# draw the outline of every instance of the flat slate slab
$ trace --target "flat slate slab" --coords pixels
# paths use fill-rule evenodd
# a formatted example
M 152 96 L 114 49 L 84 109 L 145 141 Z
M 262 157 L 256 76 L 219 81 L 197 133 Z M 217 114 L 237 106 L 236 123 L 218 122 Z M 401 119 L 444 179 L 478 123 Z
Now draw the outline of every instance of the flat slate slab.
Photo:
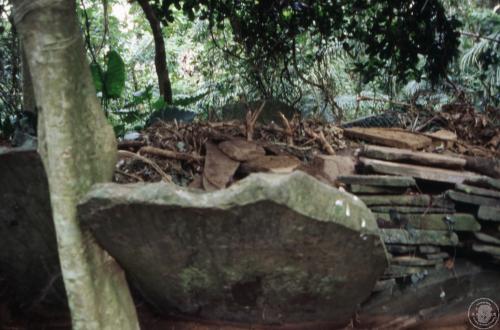
M 496 207 L 500 207 L 500 199 L 493 198 L 475 195 L 461 192 L 452 190 L 446 191 L 446 196 L 452 200 L 458 202 L 468 204 L 485 206 Z
M 360 303 L 368 297 L 387 264 L 385 248 L 380 238 L 374 216 L 358 198 L 317 181 L 307 174 L 298 171 L 288 175 L 270 174 L 254 174 L 224 190 L 209 193 L 191 190 L 163 183 L 122 185 L 108 184 L 96 186 L 79 206 L 79 216 L 83 224 L 90 227 L 99 243 L 124 267 L 131 282 L 155 307 L 164 312 L 214 319 L 265 324 L 334 321 L 347 323 Z
M 39 155 L 35 150 L 19 149 L 2 149 L 0 153 L 0 296 L 4 294 L 8 303 L 13 305 L 22 310 L 54 305 L 60 310 L 64 309 L 66 302 L 58 256 L 56 237 L 52 217 L 47 178 Z
M 398 206 L 421 207 L 437 207 L 446 208 L 452 210 L 454 209 L 454 203 L 440 195 L 435 196 L 422 194 L 417 194 L 415 195 L 388 195 L 378 196 L 380 195 L 372 196 L 357 196 L 368 206 Z
M 408 214 L 413 214 L 434 213 L 450 213 L 450 211 L 454 211 L 454 209 L 447 208 L 433 207 L 419 207 L 397 206 L 371 206 L 370 208 L 373 212 L 382 213 L 387 213 L 393 210 L 399 213 Z
M 411 177 L 406 176 L 380 175 L 350 175 L 348 176 L 339 176 L 337 180 L 343 183 L 347 184 L 368 185 L 372 186 L 389 187 L 396 187 L 407 188 L 416 186 L 415 180 Z
M 354 194 L 368 194 L 387 195 L 402 194 L 409 188 L 399 187 L 393 187 L 375 186 L 352 184 L 349 187 L 349 191 L 353 193 Z
M 410 234 L 408 231 L 400 229 L 380 229 L 380 234 L 384 242 L 388 244 L 396 244 L 419 245 L 425 245 L 425 244 L 441 246 L 455 246 L 459 243 L 458 237 L 455 233 L 451 233 L 439 231 L 423 230 L 413 230 Z
M 456 231 L 475 232 L 481 230 L 481 225 L 475 218 L 473 215 L 464 213 L 456 213 L 454 214 L 406 214 L 403 216 L 413 228 L 427 230 L 447 231 L 451 229 L 446 221 L 453 223 L 451 230 Z M 391 219 L 390 215 L 387 213 L 375 213 L 376 218 L 393 225 L 395 225 Z
M 496 198 L 500 198 L 500 191 L 489 189 L 481 188 L 469 185 L 463 184 L 456 184 L 455 189 L 462 192 L 469 194 L 471 194 L 483 196 Z
M 390 162 L 386 161 L 361 157 L 360 162 L 368 169 L 376 173 L 394 175 L 409 176 L 415 178 L 432 181 L 446 183 L 462 183 L 467 179 L 473 179 L 479 177 L 475 173 L 463 171 L 457 171 L 431 167 L 427 166 L 414 165 Z
M 458 169 L 463 169 L 466 164 L 466 159 L 454 156 L 449 156 L 432 153 L 422 152 L 417 152 L 406 149 L 401 149 L 369 145 L 362 148 L 361 152 L 361 156 L 378 159 L 382 160 L 416 164 L 436 167 Z
M 423 135 L 395 128 L 346 128 L 344 131 L 344 135 L 351 138 L 367 141 L 373 144 L 378 144 L 390 147 L 402 148 L 406 148 L 414 150 L 424 148 L 432 144 L 432 139 Z
M 498 190 L 500 191 L 500 179 L 494 179 L 490 177 L 484 176 L 478 176 L 480 177 L 473 178 L 469 178 L 464 181 L 464 183 L 469 185 Z
M 495 221 L 500 222 L 500 207 L 480 206 L 478 212 L 478 218 L 482 220 L 489 221 Z

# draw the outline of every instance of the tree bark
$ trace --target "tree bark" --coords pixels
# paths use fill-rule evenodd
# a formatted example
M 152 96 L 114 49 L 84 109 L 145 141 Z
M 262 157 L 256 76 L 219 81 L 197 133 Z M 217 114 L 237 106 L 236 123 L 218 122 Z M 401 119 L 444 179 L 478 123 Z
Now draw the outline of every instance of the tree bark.
M 30 73 L 28 64 L 25 52 L 24 47 L 21 47 L 22 61 L 22 67 L 23 87 L 22 91 L 23 97 L 23 111 L 30 112 L 36 114 L 36 105 L 34 93 L 33 86 Z
M 106 121 L 97 99 L 84 49 L 83 40 L 77 19 L 75 2 L 70 0 L 13 0 L 14 18 L 23 43 L 32 79 L 38 113 L 39 149 L 49 181 L 51 203 L 58 243 L 60 261 L 74 329 L 139 329 L 136 312 L 123 271 L 111 256 L 98 246 L 88 230 L 80 227 L 77 218 L 77 204 L 94 183 L 109 181 L 112 176 L 116 158 L 116 140 L 112 129 Z
M 173 100 L 171 84 L 169 77 L 169 75 L 166 58 L 165 44 L 161 28 L 161 23 L 150 4 L 148 0 L 137 0 L 143 11 L 151 27 L 154 39 L 155 49 L 155 65 L 158 78 L 159 88 L 161 94 L 167 104 L 171 104 Z

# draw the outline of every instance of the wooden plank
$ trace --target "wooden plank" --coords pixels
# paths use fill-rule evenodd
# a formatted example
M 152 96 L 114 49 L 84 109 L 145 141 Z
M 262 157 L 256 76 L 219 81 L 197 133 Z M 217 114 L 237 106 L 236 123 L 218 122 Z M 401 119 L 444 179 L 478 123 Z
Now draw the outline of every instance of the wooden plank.
M 460 157 L 448 156 L 438 154 L 423 152 L 417 152 L 404 149 L 393 148 L 378 146 L 373 146 L 369 145 L 364 147 L 361 152 L 361 156 L 383 160 L 417 164 L 420 165 L 432 166 L 445 168 L 458 169 L 463 169 L 466 164 L 466 160 Z
M 438 182 L 455 184 L 464 182 L 464 180 L 469 179 L 478 178 L 477 174 L 471 172 L 450 170 L 418 165 L 403 164 L 361 157 L 360 162 L 368 169 L 374 172 L 384 174 L 407 176 L 427 180 Z
M 414 150 L 424 148 L 432 144 L 432 139 L 421 134 L 414 133 L 399 129 L 389 128 L 348 128 L 344 130 L 344 135 L 350 138 L 363 140 L 374 144 L 378 144 L 390 147 L 403 148 L 408 148 Z

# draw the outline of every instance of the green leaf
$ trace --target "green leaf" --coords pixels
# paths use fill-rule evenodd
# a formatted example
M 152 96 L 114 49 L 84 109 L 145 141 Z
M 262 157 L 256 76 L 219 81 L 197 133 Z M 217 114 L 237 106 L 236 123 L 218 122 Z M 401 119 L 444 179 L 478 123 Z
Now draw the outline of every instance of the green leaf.
M 165 100 L 161 97 L 160 97 L 152 104 L 152 108 L 156 110 L 160 110 L 165 108 L 167 104 L 166 104 Z
M 107 71 L 105 75 L 105 81 L 106 97 L 113 99 L 119 98 L 122 94 L 125 86 L 126 75 L 125 68 L 125 64 L 123 60 L 120 55 L 115 51 L 113 50 L 108 53 Z
M 209 94 L 209 92 L 206 92 L 201 94 L 193 96 L 182 98 L 177 99 L 172 102 L 173 105 L 175 106 L 182 107 L 186 107 L 199 101 Z
M 90 68 L 94 84 L 95 87 L 97 92 L 102 92 L 103 90 L 104 79 L 103 78 L 104 75 L 102 69 L 98 63 L 91 63 Z

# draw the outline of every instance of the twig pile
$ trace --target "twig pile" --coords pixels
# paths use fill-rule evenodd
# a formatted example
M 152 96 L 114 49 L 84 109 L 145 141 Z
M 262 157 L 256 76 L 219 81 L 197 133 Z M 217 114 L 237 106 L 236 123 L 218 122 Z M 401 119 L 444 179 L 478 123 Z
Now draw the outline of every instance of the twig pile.
M 117 165 L 115 181 L 122 183 L 145 181 L 171 181 L 183 186 L 189 185 L 196 177 L 203 174 L 205 159 L 207 152 L 206 143 L 214 143 L 219 144 L 225 141 L 242 140 L 251 141 L 265 150 L 266 155 L 287 156 L 295 158 L 304 163 L 308 163 L 316 154 L 335 154 L 335 151 L 346 147 L 342 129 L 332 124 L 309 120 L 301 121 L 296 117 L 290 120 L 282 116 L 281 126 L 273 122 L 266 125 L 256 122 L 260 111 L 249 113 L 244 123 L 237 121 L 190 123 L 164 122 L 157 123 L 142 132 L 139 139 L 132 141 L 119 141 L 119 150 L 120 160 Z

